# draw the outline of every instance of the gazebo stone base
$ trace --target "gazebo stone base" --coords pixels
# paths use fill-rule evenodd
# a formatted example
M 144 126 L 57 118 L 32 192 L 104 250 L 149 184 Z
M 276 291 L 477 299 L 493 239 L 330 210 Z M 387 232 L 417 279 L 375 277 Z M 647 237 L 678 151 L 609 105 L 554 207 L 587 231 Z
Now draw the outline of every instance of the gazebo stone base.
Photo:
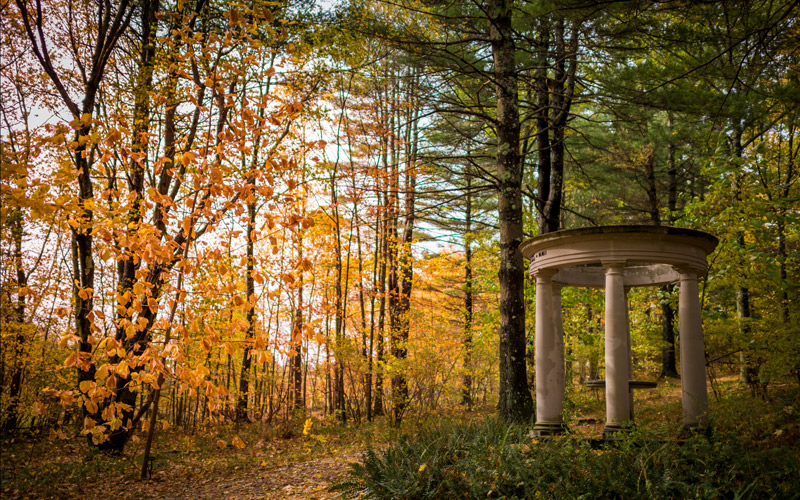
M 541 437 L 562 434 L 567 430 L 566 426 L 563 422 L 559 421 L 537 421 L 534 426 L 533 430 L 536 436 Z
M 697 435 L 704 435 L 710 438 L 713 433 L 713 430 L 709 422 L 705 420 L 701 420 L 700 422 L 691 423 L 691 424 L 684 423 L 678 433 L 678 439 L 687 439 Z

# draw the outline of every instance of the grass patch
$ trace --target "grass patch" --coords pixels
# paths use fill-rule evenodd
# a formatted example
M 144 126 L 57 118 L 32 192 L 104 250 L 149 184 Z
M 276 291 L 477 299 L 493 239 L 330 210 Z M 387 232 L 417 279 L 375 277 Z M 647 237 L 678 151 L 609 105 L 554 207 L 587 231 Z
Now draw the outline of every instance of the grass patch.
M 422 430 L 417 435 L 404 435 L 383 452 L 368 450 L 361 463 L 354 465 L 347 480 L 337 483 L 334 488 L 350 498 L 396 499 L 505 498 L 575 498 L 588 499 L 631 498 L 800 498 L 800 456 L 796 449 L 783 447 L 761 448 L 746 444 L 743 440 L 728 436 L 708 439 L 699 435 L 684 443 L 662 440 L 641 430 L 603 449 L 592 449 L 587 441 L 568 436 L 549 440 L 534 440 L 527 427 L 503 424 L 492 418 L 466 425 L 444 424 Z
M 54 442 L 47 440 L 33 440 L 5 439 L 2 443 L 2 490 L 4 498 L 21 496 L 27 498 L 67 498 L 80 496 L 86 487 L 101 478 L 121 476 L 133 466 L 129 457 L 110 457 L 86 450 L 85 439 L 71 443 Z

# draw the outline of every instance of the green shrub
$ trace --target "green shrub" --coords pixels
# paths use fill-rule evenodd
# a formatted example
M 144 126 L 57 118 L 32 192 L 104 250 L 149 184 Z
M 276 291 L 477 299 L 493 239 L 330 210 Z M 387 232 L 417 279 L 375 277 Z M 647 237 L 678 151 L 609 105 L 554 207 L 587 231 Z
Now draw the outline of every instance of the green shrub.
M 349 478 L 333 487 L 348 497 L 383 499 L 530 498 L 606 499 L 701 498 L 800 498 L 800 461 L 796 450 L 783 448 L 751 449 L 735 438 L 710 440 L 699 436 L 685 442 L 663 442 L 639 431 L 599 449 L 593 449 L 589 442 L 567 437 L 538 441 L 531 438 L 527 428 L 487 420 L 481 423 L 458 426 L 447 424 L 423 430 L 414 436 L 405 435 L 383 452 L 368 450 L 360 463 L 353 466 Z

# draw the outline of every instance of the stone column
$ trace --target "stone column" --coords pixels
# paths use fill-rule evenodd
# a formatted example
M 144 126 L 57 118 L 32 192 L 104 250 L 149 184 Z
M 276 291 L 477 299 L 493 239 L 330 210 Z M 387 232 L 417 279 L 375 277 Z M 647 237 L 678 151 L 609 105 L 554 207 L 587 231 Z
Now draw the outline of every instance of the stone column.
M 554 294 L 551 278 L 556 273 L 556 269 L 543 269 L 533 272 L 536 279 L 535 355 L 536 415 L 536 422 L 534 429 L 537 435 L 549 435 L 558 433 L 562 431 L 563 392 L 559 393 L 558 377 L 559 373 L 555 321 Z M 563 365 L 563 350 L 561 357 Z
M 623 277 L 624 261 L 602 261 L 605 268 L 605 351 L 606 373 L 606 394 L 607 418 L 604 435 L 623 430 L 623 424 L 630 419 L 627 326 L 627 311 Z
M 679 310 L 680 358 L 682 394 L 683 418 L 685 428 L 697 427 L 706 423 L 708 409 L 704 345 L 698 283 L 698 270 L 690 268 L 676 268 L 680 275 Z
M 634 374 L 632 356 L 632 345 L 630 331 L 629 297 L 627 296 L 630 290 L 629 286 L 624 288 L 625 294 L 625 316 L 626 334 L 628 370 L 629 379 L 633 379 Z M 629 384 L 628 391 L 629 407 L 630 411 L 629 416 L 630 421 L 634 422 L 634 407 L 633 390 Z
M 563 287 L 560 283 L 552 283 L 553 303 L 552 309 L 553 313 L 553 321 L 555 341 L 556 374 L 557 392 L 559 400 L 558 405 L 563 412 L 563 401 L 566 389 L 565 341 L 563 323 L 562 300 L 561 291 Z

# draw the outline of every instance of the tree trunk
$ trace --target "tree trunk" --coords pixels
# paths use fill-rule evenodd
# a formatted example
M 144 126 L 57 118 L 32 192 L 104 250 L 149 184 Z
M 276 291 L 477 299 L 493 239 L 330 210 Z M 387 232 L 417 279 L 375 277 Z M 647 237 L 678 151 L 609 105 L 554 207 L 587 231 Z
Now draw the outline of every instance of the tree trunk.
M 675 329 L 674 329 L 675 311 L 668 299 L 674 290 L 674 285 L 665 285 L 659 288 L 661 293 L 665 296 L 661 303 L 662 315 L 662 368 L 660 373 L 660 377 L 678 377 L 676 362 Z
M 751 317 L 750 294 L 748 287 L 741 285 L 736 289 L 736 299 L 737 317 L 739 324 L 740 341 L 744 344 L 750 336 L 750 326 L 749 322 Z M 740 351 L 740 382 L 748 384 L 752 384 L 757 381 L 758 369 L 751 362 L 746 348 Z M 742 135 L 743 131 L 737 124 L 734 128 L 734 135 L 732 139 L 732 152 L 735 158 L 741 159 L 743 155 Z M 734 180 L 735 204 L 738 205 L 742 202 L 740 181 L 740 174 L 735 173 Z M 745 249 L 745 237 L 743 232 L 739 231 L 736 236 L 736 242 L 740 249 Z M 744 275 L 741 282 L 745 282 Z
M 363 272 L 363 258 L 361 246 L 360 221 L 356 226 L 356 235 L 358 258 L 359 280 L 359 298 L 360 324 L 362 344 L 362 357 L 368 368 L 365 373 L 363 382 L 364 390 L 364 396 L 366 417 L 367 421 L 371 421 L 371 348 L 368 344 L 367 334 L 366 311 L 366 304 L 364 291 Z
M 142 161 L 129 161 L 128 190 L 133 199 L 127 215 L 127 230 L 126 241 L 136 241 L 138 231 L 143 219 L 144 176 L 147 159 L 150 112 L 150 100 L 155 60 L 155 40 L 157 25 L 158 0 L 146 0 L 141 7 L 141 33 L 138 72 L 134 92 L 132 152 L 142 155 Z M 149 338 L 148 331 L 156 315 L 147 308 L 148 299 L 156 296 L 138 296 L 133 292 L 141 262 L 131 249 L 123 246 L 119 250 L 122 258 L 117 261 L 117 292 L 119 296 L 130 295 L 130 302 L 117 309 L 117 324 L 115 339 L 122 346 L 128 355 L 139 356 L 145 351 Z M 121 403 L 129 406 L 119 411 L 122 422 L 132 422 L 136 395 L 131 386 L 131 374 L 126 377 L 117 376 L 114 393 L 108 404 Z M 100 445 L 101 449 L 113 454 L 121 454 L 129 436 L 129 429 L 125 425 L 110 434 L 108 440 Z M 130 303 L 137 299 L 150 314 L 142 313 L 139 317 L 147 319 L 147 324 L 139 326 L 130 313 Z M 144 366 L 131 366 L 131 373 L 139 373 Z M 117 364 L 124 360 L 115 354 L 110 361 Z M 130 322 L 137 325 L 134 334 L 130 336 Z
M 248 305 L 246 315 L 248 326 L 245 338 L 239 382 L 239 388 L 236 406 L 236 422 L 245 422 L 248 418 L 248 409 L 250 389 L 250 373 L 252 362 L 251 356 L 252 352 L 252 347 L 250 343 L 255 336 L 256 328 L 254 266 L 254 238 L 256 218 L 256 206 L 255 179 L 251 177 L 249 198 L 247 202 L 248 216 L 248 224 L 246 232 L 246 255 L 247 259 L 246 270 L 246 288 L 245 292 Z
M 303 272 L 302 263 L 303 257 L 301 228 L 298 228 L 297 238 L 299 269 L 299 284 L 297 294 L 297 301 L 291 336 L 290 376 L 292 380 L 292 386 L 293 408 L 299 412 L 303 410 L 305 406 L 303 386 L 302 340 L 304 324 L 303 309 Z
M 465 278 L 464 291 L 464 361 L 463 365 L 464 371 L 462 382 L 462 404 L 471 409 L 473 404 L 472 391 L 472 352 L 473 290 L 472 250 L 471 246 L 472 234 L 472 178 L 471 167 L 467 164 L 465 175 L 466 181 L 465 206 L 465 226 L 464 239 L 465 257 L 464 274 Z
M 790 284 L 788 280 L 787 263 L 788 255 L 786 241 L 786 218 L 787 214 L 786 201 L 789 198 L 791 186 L 794 181 L 794 157 L 795 153 L 794 144 L 794 137 L 795 129 L 793 121 L 788 132 L 788 143 L 787 168 L 781 192 L 781 201 L 779 206 L 778 221 L 778 255 L 781 292 L 781 318 L 785 325 L 788 325 L 790 321 L 789 290 Z
M 540 234 L 556 231 L 560 229 L 560 220 L 563 201 L 565 132 L 574 93 L 577 64 L 578 34 L 578 26 L 572 26 L 571 35 L 567 39 L 565 21 L 562 17 L 558 17 L 552 24 L 541 20 L 538 48 L 539 67 L 535 75 L 537 102 L 536 123 L 537 127 L 539 188 L 537 206 L 540 211 Z M 547 62 L 550 50 L 550 35 L 551 31 L 555 50 L 552 81 L 547 78 Z
M 21 208 L 14 208 L 8 218 L 8 223 L 10 227 L 14 244 L 14 265 L 16 273 L 17 302 L 14 309 L 10 324 L 15 331 L 14 340 L 14 359 L 8 397 L 7 415 L 3 423 L 4 430 L 10 433 L 16 432 L 19 424 L 18 408 L 22 390 L 22 383 L 25 364 L 26 343 L 25 332 L 26 298 L 27 276 L 23 268 L 22 253 L 22 242 L 24 233 L 23 214 Z
M 377 416 L 383 415 L 383 371 L 385 360 L 384 334 L 385 328 L 387 285 L 388 232 L 388 225 L 386 220 L 387 212 L 384 205 L 384 209 L 380 211 L 378 217 L 383 217 L 383 222 L 381 225 L 380 240 L 378 285 L 379 301 L 377 327 L 375 333 L 377 337 L 375 379 L 375 388 L 373 402 L 373 414 Z M 383 199 L 386 204 L 387 197 L 384 191 Z
M 533 416 L 533 404 L 527 381 L 525 355 L 524 264 L 519 248 L 523 238 L 522 195 L 522 167 L 519 156 L 520 131 L 514 35 L 512 25 L 512 2 L 508 0 L 489 0 L 488 5 L 491 43 L 494 62 L 494 74 L 497 87 L 497 153 L 496 158 L 498 185 L 498 205 L 500 232 L 500 267 L 499 274 L 500 296 L 500 330 L 499 365 L 500 383 L 499 408 L 501 417 L 509 421 L 527 421 Z
M 395 359 L 406 360 L 408 353 L 407 343 L 409 336 L 410 325 L 409 320 L 411 295 L 413 283 L 413 258 L 411 246 L 415 219 L 416 183 L 417 174 L 416 167 L 416 160 L 418 141 L 418 104 L 415 96 L 419 75 L 416 69 L 412 71 L 409 94 L 410 107 L 406 121 L 407 125 L 405 147 L 406 166 L 405 173 L 405 208 L 403 233 L 399 243 L 397 265 L 398 277 L 397 288 L 398 292 L 397 305 L 393 315 L 392 334 L 392 353 Z M 393 402 L 393 418 L 395 425 L 399 425 L 408 404 L 408 383 L 402 367 L 398 367 L 392 382 Z
M 660 377 L 678 377 L 676 358 L 675 333 L 674 324 L 675 311 L 670 300 L 662 300 L 661 304 L 662 314 L 662 366 Z M 677 214 L 677 183 L 676 146 L 671 141 L 668 145 L 668 193 L 667 207 L 668 211 L 667 215 L 670 226 L 675 222 Z M 674 290 L 674 285 L 665 285 L 660 288 L 660 292 L 666 297 L 670 296 Z M 672 130 L 672 122 L 670 117 L 667 126 Z

